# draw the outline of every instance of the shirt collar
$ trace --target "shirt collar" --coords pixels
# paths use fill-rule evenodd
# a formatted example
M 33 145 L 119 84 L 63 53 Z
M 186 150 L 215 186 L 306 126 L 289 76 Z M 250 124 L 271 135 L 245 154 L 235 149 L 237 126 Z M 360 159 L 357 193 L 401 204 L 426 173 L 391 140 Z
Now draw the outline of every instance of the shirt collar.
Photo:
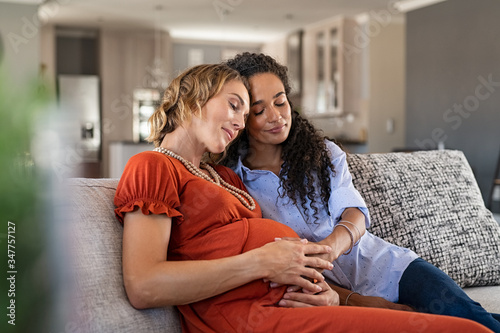
M 241 177 L 244 183 L 249 182 L 255 181 L 263 175 L 266 175 L 270 173 L 274 175 L 271 171 L 265 170 L 252 170 L 245 166 L 242 161 L 246 156 L 248 152 L 248 148 L 244 144 L 240 143 L 238 150 L 238 160 L 235 169 L 236 173 Z
M 264 170 L 252 170 L 247 167 L 243 164 L 242 159 L 245 157 L 242 155 L 240 155 L 237 162 L 236 166 L 236 170 L 239 171 L 238 173 L 242 179 L 244 183 L 249 182 L 251 182 L 257 180 L 261 175 L 265 174 L 270 171 Z

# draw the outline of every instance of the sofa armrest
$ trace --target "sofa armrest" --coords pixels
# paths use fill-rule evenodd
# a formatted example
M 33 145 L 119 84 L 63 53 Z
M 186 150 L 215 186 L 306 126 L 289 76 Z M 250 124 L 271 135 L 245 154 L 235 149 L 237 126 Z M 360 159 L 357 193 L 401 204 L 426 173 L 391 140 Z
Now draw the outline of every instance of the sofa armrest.
M 174 307 L 168 307 L 144 310 L 138 310 L 132 307 L 128 301 L 124 287 L 122 273 L 122 227 L 117 220 L 114 214 L 113 200 L 118 182 L 118 179 L 69 179 L 67 185 L 70 194 L 71 210 L 69 243 L 71 248 L 72 276 L 74 292 L 71 296 L 71 310 L 69 322 L 74 327 L 78 327 L 80 332 L 181 332 L 178 310 Z
M 463 289 L 467 294 L 470 298 L 481 304 L 488 312 L 500 314 L 500 286 L 484 286 L 482 287 L 471 287 Z

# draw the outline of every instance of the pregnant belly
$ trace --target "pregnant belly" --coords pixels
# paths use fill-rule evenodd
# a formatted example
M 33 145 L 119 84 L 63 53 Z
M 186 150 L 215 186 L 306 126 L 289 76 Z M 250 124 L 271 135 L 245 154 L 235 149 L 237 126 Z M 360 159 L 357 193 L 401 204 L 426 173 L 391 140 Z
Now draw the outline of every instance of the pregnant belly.
M 253 281 L 219 295 L 202 301 L 179 307 L 182 314 L 187 317 L 187 322 L 194 318 L 197 322 L 200 318 L 211 327 L 219 327 L 216 331 L 234 331 L 236 328 L 220 329 L 219 325 L 229 322 L 243 323 L 244 329 L 249 321 L 249 316 L 260 318 L 264 314 L 273 313 L 268 311 L 283 297 L 286 287 L 270 288 L 269 283 L 260 279 Z M 201 255 L 210 257 L 219 256 L 224 253 L 234 255 L 260 247 L 281 237 L 299 237 L 292 229 L 283 224 L 265 218 L 245 218 L 222 227 L 209 233 L 211 241 L 204 243 L 207 245 Z M 219 238 L 220 242 L 214 243 L 215 239 Z M 266 310 L 261 314 L 262 308 Z
M 184 244 L 169 250 L 169 260 L 192 260 L 215 259 L 236 255 L 260 247 L 281 237 L 299 237 L 292 229 L 285 225 L 269 219 L 259 218 L 242 218 L 225 225 L 212 230 L 204 234 L 200 234 L 193 238 L 183 241 Z
M 275 238 L 288 237 L 298 237 L 298 235 L 289 227 L 281 223 L 277 222 L 273 220 L 262 218 L 253 218 L 248 220 L 248 235 L 242 253 L 262 246 L 266 244 L 275 240 Z

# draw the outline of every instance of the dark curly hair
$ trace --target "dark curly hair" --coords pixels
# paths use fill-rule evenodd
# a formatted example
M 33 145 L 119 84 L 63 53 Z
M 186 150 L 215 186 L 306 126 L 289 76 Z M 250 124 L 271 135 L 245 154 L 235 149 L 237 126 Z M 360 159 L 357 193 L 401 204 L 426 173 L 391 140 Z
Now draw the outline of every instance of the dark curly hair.
M 288 196 L 296 206 L 299 200 L 307 216 L 312 217 L 306 206 L 306 198 L 310 200 L 313 211 L 312 216 L 316 217 L 320 206 L 324 204 L 327 208 L 331 192 L 330 183 L 330 176 L 335 170 L 325 143 L 325 137 L 307 120 L 294 110 L 288 97 L 291 90 L 287 67 L 280 64 L 273 58 L 267 55 L 245 52 L 225 62 L 230 67 L 237 70 L 242 76 L 248 79 L 254 75 L 262 73 L 271 73 L 276 75 L 284 85 L 286 95 L 292 109 L 292 124 L 288 138 L 282 144 L 282 156 L 283 162 L 279 176 L 280 180 L 280 187 L 277 191 L 281 197 Z M 245 130 L 230 146 L 225 157 L 221 163 L 231 167 L 235 165 L 238 159 L 240 149 L 248 150 L 249 146 L 247 134 Z M 319 184 L 318 190 L 314 185 Z

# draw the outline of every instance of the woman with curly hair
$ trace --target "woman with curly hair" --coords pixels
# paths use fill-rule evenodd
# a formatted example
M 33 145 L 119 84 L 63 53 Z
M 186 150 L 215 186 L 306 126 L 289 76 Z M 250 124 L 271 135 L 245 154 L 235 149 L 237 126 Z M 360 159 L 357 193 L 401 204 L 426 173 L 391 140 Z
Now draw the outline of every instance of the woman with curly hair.
M 124 287 L 131 305 L 139 309 L 176 305 L 180 312 L 183 332 L 329 332 L 333 331 L 384 332 L 421 332 L 423 328 L 433 332 L 490 332 L 484 326 L 466 319 L 379 309 L 339 307 L 336 296 L 317 269 L 331 268 L 331 263 L 310 255 L 330 251 L 327 245 L 309 245 L 286 225 L 262 218 L 260 207 L 245 190 L 244 185 L 232 170 L 223 166 L 205 163 L 205 154 L 220 154 L 245 125 L 245 118 L 249 110 L 249 98 L 245 80 L 234 70 L 220 64 L 194 66 L 175 78 L 165 92 L 162 104 L 150 118 L 151 134 L 147 139 L 155 143 L 155 149 L 137 154 L 128 161 L 117 188 L 114 201 L 117 220 L 123 224 L 122 258 Z M 304 288 L 303 301 L 324 306 L 296 307 L 284 307 L 279 304 L 289 284 L 299 284 Z M 282 284 L 280 288 L 269 288 L 269 281 Z
M 330 246 L 334 251 L 319 256 L 335 264 L 333 269 L 323 272 L 325 276 L 342 288 L 333 287 L 340 294 L 341 304 L 350 305 L 393 308 L 403 310 L 412 310 L 469 318 L 480 322 L 496 331 L 500 331 L 500 323 L 477 303 L 471 300 L 453 280 L 440 270 L 422 259 L 412 251 L 387 242 L 367 231 L 370 221 L 366 204 L 353 185 L 346 160 L 346 155 L 339 146 L 321 136 L 311 124 L 293 109 L 288 97 L 291 90 L 286 67 L 277 63 L 271 56 L 246 52 L 224 62 L 250 81 L 250 111 L 244 131 L 232 143 L 221 163 L 232 168 L 242 179 L 249 192 L 261 206 L 263 216 L 288 225 L 301 237 L 315 243 Z

